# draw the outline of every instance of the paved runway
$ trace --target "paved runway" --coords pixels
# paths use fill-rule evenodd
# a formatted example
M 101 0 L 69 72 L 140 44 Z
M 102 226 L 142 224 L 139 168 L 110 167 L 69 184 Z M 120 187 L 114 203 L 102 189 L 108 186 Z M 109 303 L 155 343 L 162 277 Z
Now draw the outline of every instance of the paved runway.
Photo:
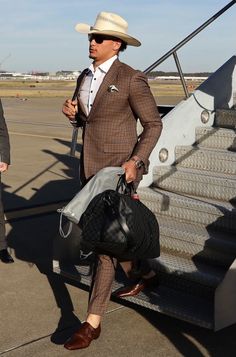
M 71 137 L 71 128 L 61 113 L 62 98 L 48 99 L 29 99 L 25 101 L 15 98 L 7 98 L 3 101 L 12 147 L 12 164 L 8 172 L 3 175 L 4 191 L 4 203 L 6 211 L 8 239 L 15 261 L 13 265 L 6 265 L 0 262 L 0 304 L 1 308 L 0 327 L 0 355 L 8 357 L 47 357 L 74 356 L 119 357 L 163 356 L 167 357 L 188 356 L 227 356 L 236 356 L 236 324 L 216 333 L 134 305 L 129 307 L 111 301 L 103 323 L 101 337 L 85 350 L 72 352 L 64 349 L 63 344 L 66 339 L 85 317 L 88 295 L 87 291 L 79 289 L 75 284 L 51 272 L 52 254 L 52 240 L 58 229 L 59 217 L 55 210 L 76 193 L 78 189 L 77 174 L 78 170 L 79 150 L 75 159 L 68 155 Z

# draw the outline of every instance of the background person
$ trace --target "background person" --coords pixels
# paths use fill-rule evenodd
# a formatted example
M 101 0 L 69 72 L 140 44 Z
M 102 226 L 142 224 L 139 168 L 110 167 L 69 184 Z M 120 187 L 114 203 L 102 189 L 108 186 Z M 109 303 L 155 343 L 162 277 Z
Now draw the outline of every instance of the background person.
M 73 125 L 81 125 L 83 132 L 83 145 L 80 163 L 82 184 L 84 184 L 102 168 L 112 166 L 120 166 L 124 168 L 127 182 L 134 182 L 136 187 L 144 174 L 148 171 L 148 158 L 155 145 L 161 133 L 162 125 L 155 101 L 151 93 L 146 76 L 142 73 L 119 61 L 118 57 L 120 52 L 125 49 L 127 45 L 140 46 L 141 42 L 127 34 L 128 25 L 126 21 L 118 15 L 113 13 L 102 12 L 98 15 L 94 26 L 78 23 L 76 30 L 82 33 L 87 33 L 89 41 L 89 56 L 93 61 L 89 68 L 83 71 L 77 81 L 78 89 L 77 99 L 73 101 L 69 99 L 64 103 L 62 111 L 66 115 Z M 80 328 L 65 344 L 65 349 L 78 349 L 88 347 L 92 340 L 99 337 L 101 329 L 100 323 L 110 298 L 112 285 L 114 278 L 117 260 L 105 255 L 99 255 L 98 264 L 90 295 L 87 318 Z M 143 128 L 139 139 L 137 133 L 137 121 L 138 117 Z M 131 262 L 127 262 L 126 270 L 131 269 Z
M 1 196 L 2 187 L 1 186 L 1 173 L 5 172 L 8 168 L 8 166 L 10 162 L 10 150 L 9 137 L 7 128 L 4 116 L 1 100 L 0 101 L 0 260 L 4 263 L 10 263 L 14 262 L 13 258 L 12 258 L 7 249 L 7 245 L 5 231 L 5 225 L 4 214 Z

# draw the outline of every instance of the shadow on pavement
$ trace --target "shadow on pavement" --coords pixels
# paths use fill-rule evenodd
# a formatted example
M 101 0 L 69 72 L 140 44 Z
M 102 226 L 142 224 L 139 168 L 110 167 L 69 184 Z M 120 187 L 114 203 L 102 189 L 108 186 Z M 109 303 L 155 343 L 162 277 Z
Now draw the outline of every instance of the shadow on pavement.
M 16 258 L 36 265 L 40 273 L 45 274 L 55 297 L 56 303 L 61 312 L 61 316 L 56 329 L 51 337 L 51 341 L 56 344 L 63 344 L 81 324 L 80 320 L 73 313 L 74 309 L 72 301 L 65 283 L 67 281 L 57 274 L 54 274 L 52 268 L 52 257 L 53 239 L 58 232 L 59 224 L 59 214 L 55 212 L 42 214 L 27 217 L 11 219 L 9 223 L 11 229 L 7 238 L 9 247 L 14 249 Z M 65 155 L 60 155 L 45 149 L 48 154 L 52 155 L 65 166 L 64 173 L 70 178 L 56 180 L 48 182 L 39 189 L 36 192 L 29 200 L 17 195 L 17 193 L 10 193 L 5 190 L 3 196 L 4 206 L 11 207 L 14 211 L 13 207 L 20 209 L 35 206 L 39 204 L 62 201 L 67 199 L 71 199 L 79 190 L 78 170 L 79 164 L 79 160 Z M 71 144 L 63 141 L 62 144 L 69 146 Z M 5 211 L 6 217 L 8 213 Z
M 142 316 L 169 340 L 170 342 L 179 352 L 181 356 L 192 357 L 235 357 L 236 343 L 235 337 L 236 331 L 236 324 L 217 332 L 193 325 L 189 323 L 145 308 L 141 306 L 136 306 L 124 300 L 123 305 L 130 308 Z M 201 352 L 205 349 L 207 353 Z

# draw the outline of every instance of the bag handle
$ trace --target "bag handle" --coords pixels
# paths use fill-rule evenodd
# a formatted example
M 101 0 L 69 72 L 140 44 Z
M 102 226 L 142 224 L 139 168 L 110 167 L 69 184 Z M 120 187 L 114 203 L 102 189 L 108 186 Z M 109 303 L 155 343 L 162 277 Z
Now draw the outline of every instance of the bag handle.
M 118 192 L 131 196 L 135 193 L 134 185 L 133 182 L 127 183 L 125 176 L 125 174 L 122 174 L 119 179 L 117 184 L 116 191 L 117 192 Z

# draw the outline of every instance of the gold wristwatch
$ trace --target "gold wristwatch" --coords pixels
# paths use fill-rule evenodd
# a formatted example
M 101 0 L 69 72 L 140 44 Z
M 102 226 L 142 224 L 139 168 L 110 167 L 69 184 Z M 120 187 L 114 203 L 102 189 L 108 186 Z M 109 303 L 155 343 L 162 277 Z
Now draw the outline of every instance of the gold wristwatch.
M 138 169 L 142 167 L 143 165 L 144 167 L 144 162 L 138 158 L 134 157 L 133 157 L 129 159 L 135 162 L 136 169 L 137 168 Z

